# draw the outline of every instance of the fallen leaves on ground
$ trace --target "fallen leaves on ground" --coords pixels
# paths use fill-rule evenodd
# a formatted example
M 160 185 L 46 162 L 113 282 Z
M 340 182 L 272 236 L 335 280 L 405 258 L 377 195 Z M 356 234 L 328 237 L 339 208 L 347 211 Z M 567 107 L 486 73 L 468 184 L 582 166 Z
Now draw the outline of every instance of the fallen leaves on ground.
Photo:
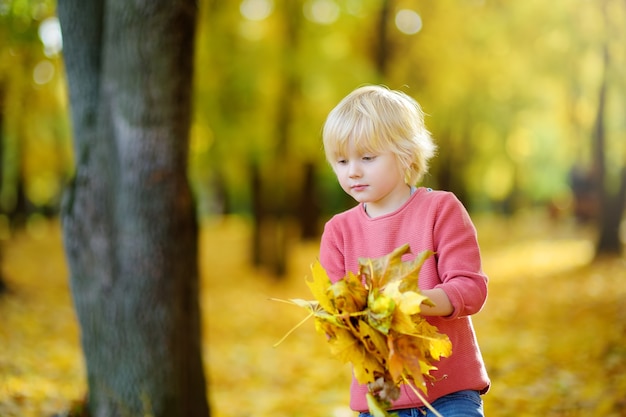
M 512 220 L 478 219 L 477 226 L 483 247 L 484 267 L 490 278 L 490 295 L 485 309 L 473 318 L 493 386 L 484 399 L 487 417 L 566 416 L 626 416 L 626 261 L 613 258 L 591 264 L 593 246 L 586 234 L 570 225 L 553 225 L 540 217 Z M 231 218 L 205 223 L 201 238 L 202 293 L 200 297 L 204 314 L 203 344 L 213 417 L 351 417 L 356 415 L 347 408 L 351 368 L 330 356 L 324 338 L 315 332 L 313 324 L 302 326 L 276 349 L 272 346 L 306 315 L 302 311 L 269 301 L 269 297 L 298 298 L 309 293 L 305 281 L 317 253 L 317 243 L 293 245 L 290 255 L 289 276 L 280 282 L 262 271 L 255 270 L 248 265 L 249 230 L 244 220 Z M 72 307 L 58 225 L 52 221 L 35 237 L 24 233 L 5 243 L 3 273 L 11 291 L 0 299 L 0 415 L 4 417 L 48 417 L 65 411 L 83 398 L 86 388 L 75 314 Z

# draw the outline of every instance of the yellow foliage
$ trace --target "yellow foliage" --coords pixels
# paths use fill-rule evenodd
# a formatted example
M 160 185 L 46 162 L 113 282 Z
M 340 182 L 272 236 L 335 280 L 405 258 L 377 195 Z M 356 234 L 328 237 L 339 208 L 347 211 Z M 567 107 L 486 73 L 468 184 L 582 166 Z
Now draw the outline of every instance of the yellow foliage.
M 316 329 L 326 335 L 331 348 L 331 353 L 343 361 L 351 363 L 355 377 L 360 384 L 368 384 L 369 390 L 368 403 L 379 402 L 370 412 L 387 416 L 383 410 L 399 397 L 398 387 L 405 380 L 426 393 L 427 389 L 423 378 L 436 368 L 432 362 L 451 354 L 452 347 L 447 335 L 441 334 L 420 315 L 421 305 L 430 301 L 418 290 L 418 278 L 421 265 L 433 252 L 424 251 L 411 261 L 402 261 L 402 256 L 410 252 L 409 245 L 403 245 L 385 256 L 359 259 L 359 271 L 356 275 L 349 271 L 342 280 L 332 283 L 318 261 L 311 266 L 313 280 L 307 283 L 316 300 L 304 303 L 301 299 L 291 299 L 292 303 L 309 310 L 316 321 Z M 388 391 L 381 387 L 395 387 Z

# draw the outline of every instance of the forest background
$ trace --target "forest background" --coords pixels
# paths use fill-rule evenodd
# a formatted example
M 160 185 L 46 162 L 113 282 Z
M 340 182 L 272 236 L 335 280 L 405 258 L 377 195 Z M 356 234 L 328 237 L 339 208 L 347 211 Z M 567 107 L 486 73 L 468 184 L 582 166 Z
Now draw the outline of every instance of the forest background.
M 299 1 L 243 0 L 239 2 L 201 1 L 195 58 L 194 98 L 189 173 L 201 216 L 217 239 L 223 239 L 214 221 L 227 218 L 225 229 L 246 238 L 233 247 L 241 270 L 261 274 L 277 293 L 291 288 L 294 272 L 290 268 L 302 247 L 314 246 L 325 218 L 352 204 L 343 194 L 323 159 L 319 132 L 328 111 L 354 87 L 367 83 L 381 83 L 413 95 L 427 112 L 427 124 L 439 146 L 439 154 L 424 185 L 454 191 L 477 219 L 488 240 L 497 244 L 518 236 L 513 218 L 545 239 L 567 236 L 586 244 L 571 252 L 567 267 L 594 265 L 604 282 L 593 287 L 610 289 L 615 277 L 624 276 L 622 218 L 626 186 L 626 71 L 626 4 L 617 0 L 554 1 L 547 7 L 540 1 L 511 2 L 471 0 L 452 2 L 315 0 Z M 5 271 L 14 260 L 13 252 L 26 237 L 51 240 L 62 247 L 54 226 L 64 186 L 74 171 L 66 83 L 63 67 L 62 44 L 54 2 L 15 0 L 0 2 L 0 124 L 1 130 L 0 233 Z M 624 366 L 624 354 L 608 336 L 598 356 L 607 359 L 613 376 Z M 603 400 L 572 401 L 580 408 L 609 408 L 618 416 L 625 406 L 608 393 Z M 523 278 L 527 252 L 518 251 L 493 279 L 509 274 Z M 559 372 L 556 384 L 564 391 L 573 389 L 572 374 Z M 10 297 L 18 279 L 7 274 L 0 282 Z M 532 385 L 535 391 L 555 395 L 555 386 Z M 12 385 L 7 394 L 12 405 L 25 402 L 16 394 Z M 607 333 L 624 337 L 623 315 L 618 326 Z M 573 411 L 560 405 L 552 414 L 561 416 Z M 217 269 L 222 255 L 204 269 Z M 521 295 L 505 291 L 508 302 Z M 308 250 L 305 264 L 315 256 L 315 250 Z M 64 280 L 63 266 L 54 273 Z M 523 341 L 523 332 L 510 337 Z M 298 265 L 296 281 L 304 274 Z M 623 388 L 623 377 L 614 385 Z M 587 279 L 599 279 L 588 271 Z M 282 310 L 271 309 L 280 318 Z

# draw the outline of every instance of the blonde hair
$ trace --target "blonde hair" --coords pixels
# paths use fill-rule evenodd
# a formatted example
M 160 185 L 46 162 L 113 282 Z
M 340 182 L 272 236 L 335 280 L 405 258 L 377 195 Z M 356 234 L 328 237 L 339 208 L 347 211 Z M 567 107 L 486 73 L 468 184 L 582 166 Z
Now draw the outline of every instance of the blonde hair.
M 418 102 L 401 91 L 391 90 L 384 86 L 369 85 L 358 88 L 345 97 L 329 114 L 324 125 L 322 134 L 324 147 L 327 160 L 332 165 L 338 156 L 345 155 L 350 145 L 362 152 L 383 152 L 392 151 L 405 171 L 405 180 L 407 184 L 414 185 L 420 181 L 428 170 L 428 162 L 434 156 L 436 147 L 424 123 L 424 114 Z

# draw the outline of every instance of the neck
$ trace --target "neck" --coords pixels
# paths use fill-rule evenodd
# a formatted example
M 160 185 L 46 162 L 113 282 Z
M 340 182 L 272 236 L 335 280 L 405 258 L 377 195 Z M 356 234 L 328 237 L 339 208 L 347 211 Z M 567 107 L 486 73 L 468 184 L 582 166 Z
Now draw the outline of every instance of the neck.
M 384 199 L 376 202 L 364 203 L 364 209 L 368 216 L 372 218 L 379 217 L 394 212 L 407 202 L 413 192 L 413 188 L 407 185 L 401 188 L 392 194 L 391 194 Z

